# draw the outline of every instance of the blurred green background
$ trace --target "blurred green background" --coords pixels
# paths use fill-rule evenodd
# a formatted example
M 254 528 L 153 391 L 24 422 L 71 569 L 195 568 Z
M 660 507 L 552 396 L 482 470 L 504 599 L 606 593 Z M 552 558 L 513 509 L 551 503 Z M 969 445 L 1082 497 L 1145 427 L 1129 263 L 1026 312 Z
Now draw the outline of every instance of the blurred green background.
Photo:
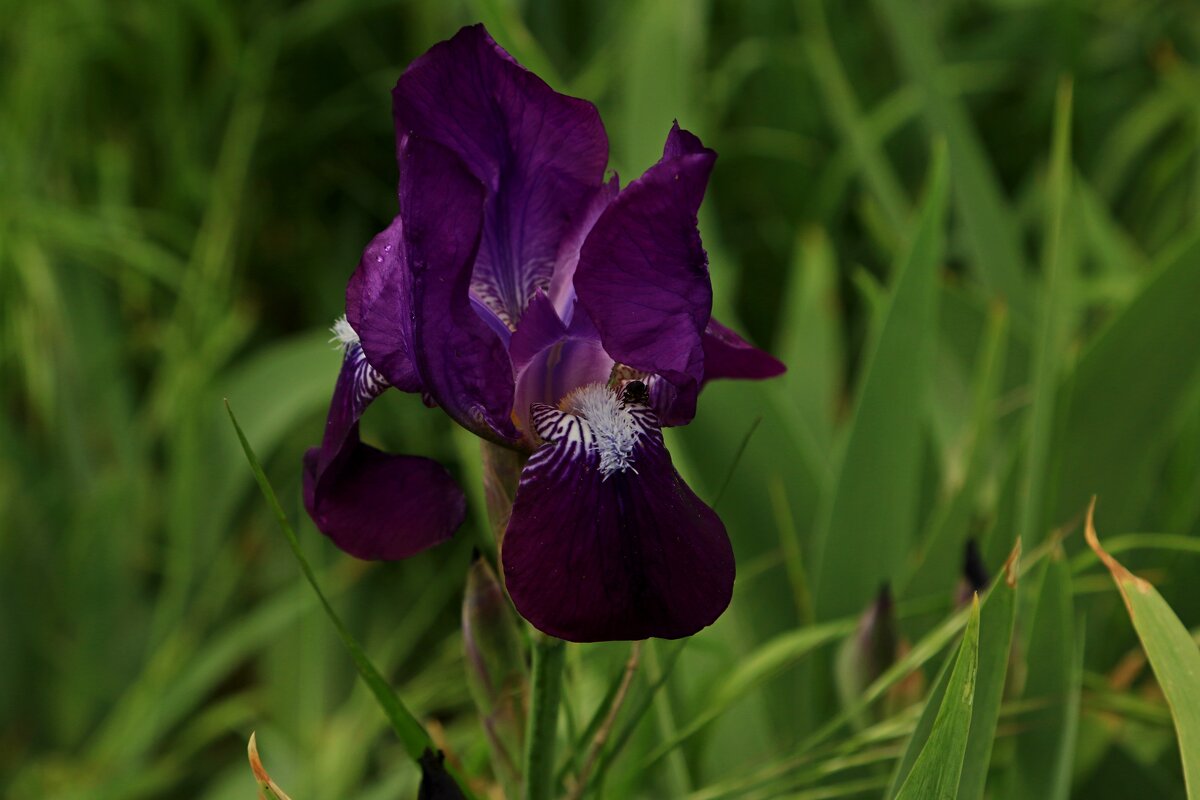
M 476 442 L 414 398 L 391 393 L 363 421 L 371 441 L 446 462 L 469 490 L 473 513 L 453 542 L 405 563 L 366 566 L 338 554 L 305 519 L 299 501 L 300 454 L 318 441 L 339 358 L 327 339 L 361 248 L 394 214 L 395 165 L 389 89 L 409 61 L 465 23 L 482 20 L 501 44 L 555 87 L 598 103 L 612 141 L 612 165 L 628 182 L 656 158 L 673 117 L 721 154 L 701 218 L 721 318 L 787 361 L 791 372 L 773 383 L 709 386 L 694 425 L 670 433 L 675 463 L 726 521 L 740 562 L 735 601 L 723 619 L 684 647 L 650 645 L 635 684 L 649 705 L 604 785 L 608 797 L 879 797 L 915 717 L 899 715 L 888 736 L 865 741 L 844 730 L 817 752 L 805 742 L 837 709 L 828 688 L 833 640 L 810 653 L 794 639 L 810 623 L 854 619 L 889 582 L 906 638 L 916 643 L 953 609 L 964 543 L 974 536 L 995 575 L 1019 532 L 1029 553 L 1060 530 L 1021 601 L 1011 669 L 1047 693 L 1008 699 L 998 729 L 989 796 L 1183 797 L 1172 723 L 1117 594 L 1080 539 L 1080 512 L 1097 492 L 1101 535 L 1124 544 L 1123 560 L 1156 583 L 1186 625 L 1200 624 L 1200 369 L 1200 7 L 1188 2 L 1010 0 L 753 3 L 733 0 L 321 1 L 0 0 L 0 795 L 24 798 L 248 798 L 255 792 L 243 751 L 253 729 L 274 777 L 296 798 L 412 798 L 418 776 L 355 675 L 261 499 L 220 404 L 230 397 L 335 605 L 405 700 L 471 773 L 487 775 L 485 746 L 463 681 L 458 618 L 469 550 L 487 541 Z M 627 644 L 570 647 L 564 738 L 582 726 L 626 659 Z M 949 196 L 942 216 L 927 174 L 935 151 L 948 155 Z M 1074 598 L 1057 617 L 1037 617 L 1039 579 Z M 929 683 L 945 658 L 937 650 L 920 658 Z M 668 688 L 649 700 L 650 682 L 673 666 Z

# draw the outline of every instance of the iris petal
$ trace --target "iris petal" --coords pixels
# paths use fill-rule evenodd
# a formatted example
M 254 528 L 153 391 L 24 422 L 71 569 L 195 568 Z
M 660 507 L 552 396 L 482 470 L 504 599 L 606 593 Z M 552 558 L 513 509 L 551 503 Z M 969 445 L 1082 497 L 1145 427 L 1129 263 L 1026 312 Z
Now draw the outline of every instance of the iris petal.
M 572 641 L 636 640 L 649 637 L 678 638 L 693 634 L 716 620 L 730 602 L 735 572 L 732 549 L 720 518 L 691 491 L 674 468 L 652 412 L 636 406 L 632 411 L 636 436 L 622 469 L 619 458 L 604 463 L 604 446 L 596 441 L 603 432 L 583 418 L 548 406 L 535 406 L 534 423 L 547 442 L 533 454 L 523 471 L 501 552 L 507 588 L 519 612 L 542 632 Z
M 427 392 L 458 423 L 482 436 L 504 443 L 518 438 L 510 418 L 515 382 L 504 342 L 474 309 L 470 296 L 471 268 L 478 244 L 483 189 L 452 152 L 433 141 L 407 136 L 401 147 L 400 217 L 404 220 L 410 278 L 414 360 Z
M 418 58 L 400 78 L 393 92 L 394 112 L 398 137 L 413 133 L 438 142 L 458 155 L 487 191 L 482 241 L 471 281 L 471 290 L 514 329 L 536 289 L 549 287 L 560 242 L 600 186 L 608 158 L 608 142 L 598 112 L 590 102 L 557 93 L 498 46 L 480 25 L 465 28 Z
M 304 496 L 306 509 L 319 529 L 347 553 L 367 560 L 391 560 L 409 557 L 449 538 L 465 517 L 465 497 L 446 470 L 432 459 L 385 453 L 360 442 L 358 421 L 368 405 L 388 387 L 387 381 L 368 362 L 359 343 L 348 344 L 333 395 L 321 447 L 309 449 L 304 458 Z
M 764 379 L 777 376 L 786 371 L 784 364 L 774 357 L 748 343 L 738 334 L 715 319 L 710 319 L 703 338 L 704 362 L 704 381 L 726 378 L 747 379 Z
M 513 412 L 518 427 L 525 433 L 527 444 L 533 441 L 528 412 L 534 403 L 554 404 L 574 389 L 587 384 L 606 382 L 611 373 L 614 362 L 604 350 L 594 329 L 584 314 L 575 315 L 570 327 L 563 323 L 547 295 L 539 290 L 535 295 L 512 338 L 510 353 L 517 376 Z
M 694 136 L 675 125 L 668 138 L 662 159 L 621 192 L 599 217 L 582 247 L 573 283 L 580 302 L 599 330 L 605 348 L 617 362 L 647 373 L 657 373 L 675 388 L 675 401 L 660 410 L 665 425 L 685 424 L 694 416 L 696 396 L 704 374 L 703 335 L 711 315 L 712 293 L 706 256 L 697 228 L 697 215 L 716 156 Z
M 434 142 L 406 136 L 400 150 L 399 216 L 368 246 L 347 289 L 347 317 L 360 334 L 367 357 L 394 386 L 406 391 L 423 392 L 467 430 L 499 442 L 515 441 L 517 433 L 510 419 L 514 382 L 504 339 L 472 300 L 468 286 L 482 226 L 483 188 L 452 152 Z

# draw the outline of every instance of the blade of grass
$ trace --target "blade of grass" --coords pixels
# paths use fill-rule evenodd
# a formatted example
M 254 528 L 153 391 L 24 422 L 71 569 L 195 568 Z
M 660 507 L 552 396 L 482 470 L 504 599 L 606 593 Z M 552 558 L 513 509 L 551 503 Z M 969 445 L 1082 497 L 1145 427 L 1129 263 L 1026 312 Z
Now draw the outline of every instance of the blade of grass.
M 1028 673 L 1024 693 L 1025 698 L 1043 703 L 1027 719 L 1027 727 L 1017 738 L 1014 768 L 1014 797 L 1035 797 L 1047 800 L 1064 800 L 1069 794 L 1078 718 L 1079 684 L 1081 673 L 1069 569 L 1059 551 L 1045 566 L 1040 591 L 1035 599 L 1033 625 L 1026 650 Z
M 604 776 L 614 760 L 619 756 L 650 709 L 659 692 L 673 673 L 681 655 L 689 640 L 684 639 L 669 644 L 666 655 L 661 658 L 659 674 L 651 679 L 650 684 L 642 694 L 637 703 L 632 704 L 622 726 L 610 745 L 603 753 L 589 783 L 589 787 L 593 786 Z
M 804 44 L 816 82 L 822 93 L 839 132 L 860 164 L 865 181 L 879 202 L 894 239 L 900 239 L 906 226 L 910 205 L 901 184 L 877 139 L 873 138 L 850 81 L 838 56 L 824 13 L 823 0 L 801 0 L 797 5 L 798 15 L 804 22 Z
M 1069 80 L 1060 82 L 1054 123 L 1053 150 L 1048 187 L 1048 212 L 1043 268 L 1044 286 L 1038 315 L 1031 381 L 1033 400 L 1028 420 L 1025 469 L 1019 500 L 1017 535 L 1031 547 L 1043 539 L 1045 518 L 1044 500 L 1045 488 L 1050 479 L 1048 470 L 1056 393 L 1067 338 L 1066 317 L 1067 268 L 1063 254 L 1065 217 L 1070 194 L 1070 122 L 1072 89 Z
M 345 626 L 328 601 L 300 547 L 298 539 L 283 509 L 250 444 L 242 430 L 230 405 L 225 402 L 227 412 L 261 491 L 275 515 L 303 574 L 321 603 L 329 619 L 336 629 L 360 676 L 372 693 L 388 719 L 410 758 L 416 763 L 425 751 L 434 749 L 433 741 L 419 721 L 412 715 L 365 654 L 357 641 Z M 471 797 L 465 782 L 456 774 L 456 779 L 466 796 Z
M 856 622 L 852 620 L 841 620 L 798 629 L 776 637 L 751 653 L 710 693 L 708 703 L 673 738 L 663 742 L 645 757 L 645 766 L 649 767 L 672 751 L 682 743 L 702 730 L 748 692 L 784 668 L 807 656 L 821 647 L 844 637 L 854 630 Z
M 953 173 L 955 204 L 965 228 L 972 261 L 979 269 L 983 282 L 1012 308 L 1015 322 L 1027 324 L 1032 315 L 1032 295 L 1024 274 L 1025 260 L 1017 224 L 965 107 L 960 100 L 946 93 L 939 80 L 939 50 L 930 23 L 935 15 L 913 13 L 912 6 L 903 0 L 876 0 L 875 4 L 892 39 L 901 67 L 921 90 L 927 126 L 936 134 L 946 138 Z
M 819 621 L 858 613 L 882 583 L 892 582 L 908 553 L 917 514 L 917 493 L 922 451 L 921 430 L 928 379 L 931 371 L 935 330 L 937 272 L 941 257 L 947 179 L 945 151 L 939 147 L 933 158 L 925 202 L 915 234 L 895 273 L 892 293 L 867 360 L 853 418 L 832 491 L 826 498 L 815 541 L 814 610 Z
M 248 745 L 248 754 L 249 762 L 259 788 L 259 794 L 260 800 L 291 800 L 269 776 L 261 762 L 258 752 L 255 733 L 251 733 Z
M 1010 556 L 1002 574 L 980 603 L 980 627 L 975 691 L 968 736 L 962 757 L 957 798 L 981 797 L 990 759 L 1006 679 L 1016 612 L 1016 583 L 1019 570 L 1019 544 Z M 951 679 L 951 672 L 947 667 L 929 694 L 926 706 L 903 755 L 896 767 L 887 797 L 895 797 L 926 747 L 926 743 L 941 713 L 942 698 Z
M 935 721 L 927 741 L 897 795 L 898 800 L 947 800 L 956 796 L 971 727 L 978 666 L 980 625 L 980 604 L 977 595 L 973 600 L 966 630 Z
M 1200 649 L 1191 635 L 1161 596 L 1148 582 L 1134 575 L 1101 547 L 1094 525 L 1095 499 L 1092 499 L 1085 525 L 1085 534 L 1089 545 L 1109 570 L 1121 594 L 1132 622 L 1160 686 L 1172 711 L 1188 796 L 1192 800 L 1200 797 Z
M 1136 530 L 1142 523 L 1142 512 L 1159 477 L 1155 467 L 1171 437 L 1171 426 L 1163 424 L 1186 406 L 1200 366 L 1193 349 L 1183 344 L 1200 340 L 1200 314 L 1196 313 L 1195 297 L 1200 297 L 1200 232 L 1193 232 L 1162 256 L 1154 273 L 1134 299 L 1103 328 L 1081 355 L 1071 381 L 1069 406 L 1064 414 L 1059 459 L 1058 517 L 1065 518 L 1083 506 L 1093 493 L 1106 497 L 1106 511 L 1116 529 Z
M 565 645 L 564 641 L 541 634 L 535 634 L 532 649 L 533 653 L 530 683 L 531 695 L 523 773 L 525 781 L 523 796 L 526 800 L 547 800 L 555 794 L 554 755 L 560 706 Z

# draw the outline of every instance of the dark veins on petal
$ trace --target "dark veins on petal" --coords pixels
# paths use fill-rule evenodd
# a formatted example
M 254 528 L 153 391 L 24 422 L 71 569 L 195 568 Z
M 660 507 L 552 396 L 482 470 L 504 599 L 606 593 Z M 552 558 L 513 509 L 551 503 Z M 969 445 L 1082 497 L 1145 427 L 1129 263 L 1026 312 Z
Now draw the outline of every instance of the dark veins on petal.
M 546 83 L 518 63 L 493 41 L 481 25 L 463 28 L 454 38 L 433 47 L 406 70 L 392 93 L 398 137 L 414 132 L 454 151 L 486 189 L 483 236 L 470 284 L 472 291 L 511 327 L 515 326 L 536 289 L 548 289 L 560 243 L 577 216 L 583 213 L 601 183 L 608 158 L 608 143 L 598 112 L 591 103 L 554 92 Z
M 715 621 L 728 605 L 734 580 L 733 552 L 719 517 L 692 492 L 675 470 L 651 412 L 639 408 L 637 441 L 630 454 L 629 469 L 602 470 L 602 448 L 593 446 L 588 424 L 546 405 L 535 409 L 535 423 L 548 442 L 534 453 L 523 471 L 501 553 L 506 583 L 517 610 L 541 631 L 571 641 L 635 640 L 649 637 L 678 638 L 690 635 Z

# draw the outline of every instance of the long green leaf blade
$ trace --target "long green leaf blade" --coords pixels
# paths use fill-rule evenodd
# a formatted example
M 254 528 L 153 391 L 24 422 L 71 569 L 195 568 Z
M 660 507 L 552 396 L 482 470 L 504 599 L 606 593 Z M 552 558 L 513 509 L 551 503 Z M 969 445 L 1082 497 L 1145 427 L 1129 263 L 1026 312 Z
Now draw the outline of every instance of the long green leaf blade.
M 980 605 L 976 596 L 962 643 L 940 707 L 929 738 L 897 795 L 898 800 L 948 800 L 956 796 L 970 731 L 978 665 L 980 622 Z
M 818 527 L 814 607 L 818 620 L 857 614 L 883 582 L 892 582 L 907 555 L 915 526 L 925 392 L 932 364 L 936 319 L 937 268 L 941 258 L 947 179 L 945 152 L 939 148 L 934 155 L 926 198 L 916 233 L 896 272 L 894 288 L 866 367 L 854 417 L 835 485 Z
M 1157 591 L 1146 581 L 1134 575 L 1101 547 L 1094 526 L 1094 499 L 1086 520 L 1086 535 L 1089 544 L 1109 570 L 1124 600 L 1131 619 L 1154 673 L 1171 709 L 1178 740 L 1188 797 L 1193 800 L 1200 797 L 1200 649 L 1190 633 Z
M 319 599 L 328 617 L 336 629 L 360 676 L 372 693 L 388 719 L 410 758 L 416 763 L 425 751 L 434 749 L 433 741 L 420 723 L 405 706 L 366 655 L 357 641 L 345 626 L 328 601 L 299 545 L 298 538 L 279 502 L 278 498 L 263 470 L 230 405 L 226 402 L 226 409 L 262 493 L 273 511 L 305 577 Z M 460 786 L 466 792 L 465 782 L 454 775 Z

